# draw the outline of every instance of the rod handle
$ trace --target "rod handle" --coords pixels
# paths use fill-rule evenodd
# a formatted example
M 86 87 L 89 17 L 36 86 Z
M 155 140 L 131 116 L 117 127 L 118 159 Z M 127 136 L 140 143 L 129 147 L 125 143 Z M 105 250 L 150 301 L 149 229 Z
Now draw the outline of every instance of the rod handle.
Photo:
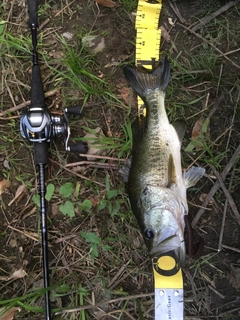
M 34 26 L 38 27 L 38 0 L 28 0 L 28 6 L 29 16 L 30 20 L 29 21 L 30 25 L 36 25 Z
M 36 107 L 44 109 L 46 108 L 45 103 L 45 98 L 42 81 L 40 68 L 39 65 L 33 65 L 32 68 L 32 75 L 31 94 L 31 107 Z
M 39 142 L 35 142 L 34 145 L 34 157 L 35 165 L 44 165 L 48 164 L 48 146 L 49 146 L 48 142 L 45 141 L 40 143 Z

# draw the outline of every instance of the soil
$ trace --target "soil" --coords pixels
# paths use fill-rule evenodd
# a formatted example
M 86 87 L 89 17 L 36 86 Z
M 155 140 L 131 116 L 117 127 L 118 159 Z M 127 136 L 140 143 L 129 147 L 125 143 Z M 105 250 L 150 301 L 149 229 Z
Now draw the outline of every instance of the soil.
M 85 199 L 90 199 L 93 205 L 92 210 L 77 210 L 74 219 L 64 215 L 57 209 L 62 197 L 56 195 L 49 204 L 49 264 L 52 284 L 67 278 L 63 283 L 73 288 L 77 283 L 88 291 L 88 296 L 84 297 L 84 305 L 103 302 L 99 308 L 87 307 L 86 319 L 140 319 L 139 313 L 143 313 L 142 319 L 153 319 L 153 282 L 150 262 L 137 225 L 132 219 L 129 205 L 122 200 L 118 215 L 111 216 L 109 206 L 100 212 L 96 207 L 106 195 L 106 175 L 110 180 L 111 189 L 124 190 L 124 185 L 118 172 L 119 163 L 110 160 L 108 169 L 95 168 L 85 164 L 80 167 L 78 173 L 96 182 L 92 184 L 74 175 L 77 171 L 67 172 L 62 167 L 67 163 L 87 160 L 83 157 L 64 152 L 64 144 L 60 139 L 50 147 L 50 160 L 47 169 L 47 184 L 58 180 L 60 185 L 70 180 L 81 185 L 80 192 L 73 200 L 81 202 Z M 214 146 L 206 157 L 200 157 L 202 150 L 196 150 L 188 155 L 183 151 L 183 160 L 186 168 L 193 161 L 205 167 L 207 174 L 199 184 L 188 192 L 191 220 L 195 217 L 216 180 L 212 165 L 221 173 L 239 145 L 240 118 L 239 103 L 240 84 L 239 79 L 240 60 L 239 55 L 240 3 L 224 12 L 194 33 L 190 31 L 194 23 L 225 5 L 228 1 L 190 1 L 163 1 L 160 24 L 168 31 L 171 39 L 162 38 L 161 51 L 168 55 L 172 66 L 172 78 L 166 100 L 166 104 L 170 119 L 174 108 L 174 117 L 186 119 L 189 127 L 183 143 L 184 149 L 190 141 L 191 129 L 199 118 L 198 112 L 207 117 L 212 110 L 209 135 Z M 60 1 L 38 1 L 42 9 L 38 24 L 46 23 L 39 32 L 45 34 L 42 41 L 47 44 L 41 48 L 40 60 L 45 92 L 52 90 L 57 86 L 51 69 L 44 64 L 42 57 L 45 51 L 52 54 L 52 66 L 61 52 L 57 42 L 51 43 L 51 34 L 71 33 L 69 45 L 74 48 L 81 44 L 82 36 L 90 31 L 99 36 L 98 42 L 104 39 L 105 48 L 93 56 L 92 73 L 108 82 L 109 92 L 115 93 L 125 107 L 114 101 L 110 102 L 99 95 L 90 95 L 84 107 L 84 116 L 92 121 L 71 119 L 72 137 L 83 137 L 83 126 L 101 127 L 106 136 L 122 137 L 122 126 L 126 118 L 135 119 L 137 110 L 136 99 L 133 99 L 131 111 L 126 104 L 126 96 L 129 101 L 128 85 L 122 74 L 122 64 L 134 62 L 135 48 L 135 16 L 125 10 L 120 0 L 114 8 L 95 5 L 95 1 L 78 0 L 70 2 Z M 1 276 L 0 294 L 2 300 L 20 297 L 42 286 L 42 262 L 37 208 L 31 201 L 32 194 L 37 190 L 38 181 L 31 145 L 20 137 L 18 123 L 22 110 L 1 116 L 1 181 L 8 175 L 12 185 L 2 193 L 0 218 Z M 240 234 L 239 221 L 227 203 L 226 220 L 222 223 L 226 202 L 226 195 L 219 189 L 196 224 L 196 230 L 204 238 L 205 246 L 202 256 L 195 261 L 189 258 L 184 269 L 185 319 L 240 319 Z M 13 103 L 18 104 L 29 99 L 31 61 L 27 58 L 5 57 L 12 61 L 16 78 L 1 90 L 2 111 L 9 109 Z M 3 12 L 10 12 L 11 30 L 17 38 L 28 32 L 28 13 L 24 2 L 6 1 Z M 68 84 L 65 80 L 60 91 L 46 100 L 48 107 L 57 114 L 67 105 L 84 100 L 84 94 L 71 88 L 66 90 Z M 93 265 L 89 255 L 89 242 L 80 237 L 80 231 L 95 233 L 115 250 L 116 254 L 110 253 L 101 247 Z M 236 206 L 236 210 L 240 208 L 239 194 L 240 190 L 238 161 L 223 181 Z M 218 58 L 209 71 L 204 73 L 207 62 L 203 63 L 199 78 L 191 82 L 191 77 L 196 71 L 190 63 L 195 55 L 199 60 L 202 54 L 210 61 L 209 49 Z M 79 306 L 79 298 L 73 293 L 51 299 L 53 309 Z M 36 303 L 29 300 L 29 311 L 24 310 L 15 314 L 14 319 L 45 319 L 41 313 L 31 312 L 30 307 L 43 307 L 43 300 L 38 299 Z M 178 64 L 192 71 L 188 81 L 185 77 L 176 89 L 174 82 L 182 71 Z M 56 319 L 85 319 L 81 312 L 58 314 Z M 15 280 L 6 278 L 21 267 L 28 275 Z M 23 182 L 28 184 L 19 197 L 8 205 Z M 6 119 L 14 132 L 11 138 L 5 139 Z M 131 296 L 125 308 L 120 298 L 125 294 Z M 114 150 L 106 155 L 115 158 L 119 157 Z M 126 199 L 126 194 L 122 190 L 117 199 Z M 220 233 L 224 225 L 223 238 L 219 249 Z M 110 304 L 103 303 L 111 299 L 117 299 Z M 200 99 L 191 107 L 188 103 Z M 123 154 L 122 159 L 128 158 L 129 154 Z M 204 100 L 199 98 L 204 95 Z

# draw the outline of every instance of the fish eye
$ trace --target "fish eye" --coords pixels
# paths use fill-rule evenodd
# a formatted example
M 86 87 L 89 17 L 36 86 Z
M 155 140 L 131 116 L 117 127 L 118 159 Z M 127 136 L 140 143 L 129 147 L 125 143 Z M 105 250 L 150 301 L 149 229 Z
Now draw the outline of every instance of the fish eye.
M 147 228 L 144 230 L 144 234 L 145 238 L 150 240 L 151 239 L 154 237 L 154 233 L 153 229 L 149 228 Z

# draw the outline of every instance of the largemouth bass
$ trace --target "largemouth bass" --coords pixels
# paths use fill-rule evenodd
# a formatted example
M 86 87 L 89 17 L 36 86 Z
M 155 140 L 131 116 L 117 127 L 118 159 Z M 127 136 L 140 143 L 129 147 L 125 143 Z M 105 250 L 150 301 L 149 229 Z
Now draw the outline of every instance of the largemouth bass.
M 128 179 L 128 193 L 133 213 L 136 217 L 149 251 L 150 256 L 153 257 L 166 252 L 173 251 L 179 264 L 183 267 L 185 260 L 185 254 L 184 231 L 185 227 L 184 216 L 188 214 L 188 207 L 186 193 L 186 189 L 194 185 L 203 176 L 205 169 L 198 167 L 191 167 L 188 172 L 182 171 L 181 160 L 181 141 L 186 130 L 177 122 L 174 127 L 169 121 L 165 107 L 165 92 L 168 85 L 170 74 L 170 66 L 167 58 L 163 57 L 160 62 L 159 66 L 151 72 L 139 70 L 138 68 L 130 66 L 125 66 L 123 70 L 126 78 L 133 89 L 142 99 L 146 108 L 146 119 L 139 118 L 134 121 L 133 128 L 133 140 L 132 157 Z

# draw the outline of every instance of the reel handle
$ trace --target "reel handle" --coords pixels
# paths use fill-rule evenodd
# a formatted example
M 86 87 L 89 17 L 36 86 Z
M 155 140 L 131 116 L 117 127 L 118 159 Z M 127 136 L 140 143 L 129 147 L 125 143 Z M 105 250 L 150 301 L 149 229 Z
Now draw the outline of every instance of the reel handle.
M 81 105 L 74 105 L 76 106 L 67 107 L 64 109 L 65 113 L 75 115 L 82 115 L 83 111 L 81 110 L 83 110 L 83 106 Z
M 86 154 L 88 151 L 88 147 L 87 143 L 83 142 L 78 143 L 73 145 L 71 145 L 67 147 L 67 151 L 72 152 Z

